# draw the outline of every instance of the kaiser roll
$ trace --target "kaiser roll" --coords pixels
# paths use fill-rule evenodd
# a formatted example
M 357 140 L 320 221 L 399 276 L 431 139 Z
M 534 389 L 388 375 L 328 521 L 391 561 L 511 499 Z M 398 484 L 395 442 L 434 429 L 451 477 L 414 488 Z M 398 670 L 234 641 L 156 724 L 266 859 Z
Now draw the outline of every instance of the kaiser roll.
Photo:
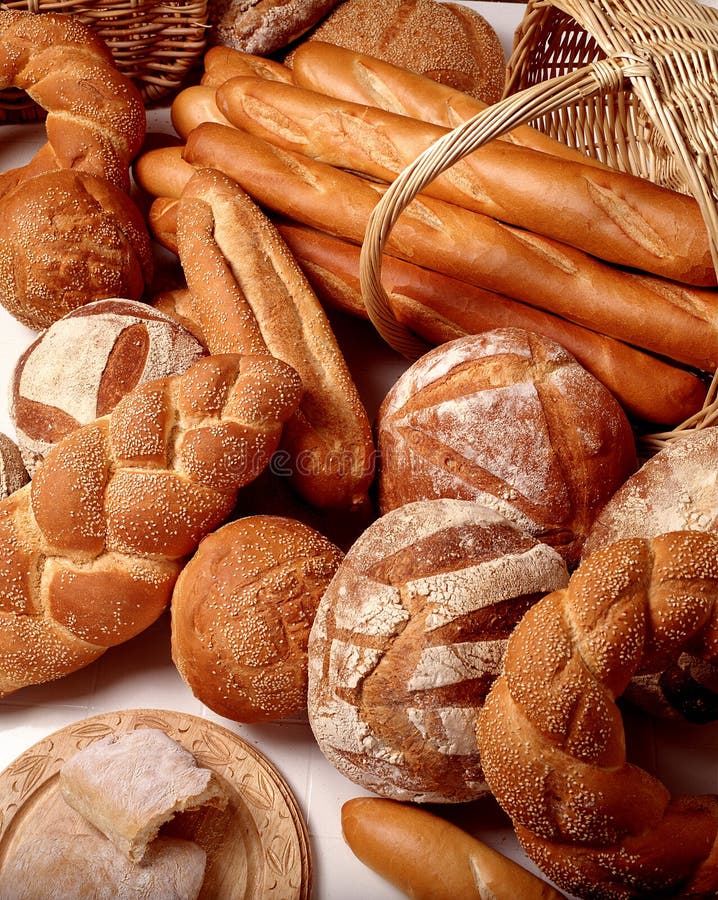
M 349 550 L 321 600 L 310 635 L 308 709 L 310 724 L 321 751 L 339 772 L 366 789 L 392 799 L 420 802 L 460 802 L 472 800 L 487 792 L 474 733 L 477 714 L 501 667 L 507 638 L 523 613 L 547 592 L 568 583 L 567 569 L 561 556 L 489 508 L 466 500 L 438 499 L 410 503 L 374 521 Z
M 434 348 L 414 363 L 396 382 L 381 404 L 377 418 L 377 442 L 379 453 L 379 502 L 382 513 L 414 500 L 448 497 L 477 501 L 496 509 L 530 533 L 559 550 L 570 566 L 578 561 L 583 543 L 597 513 L 637 466 L 635 441 L 628 419 L 613 395 L 563 348 L 548 338 L 521 329 L 505 328 L 462 337 Z
M 221 716 L 240 722 L 270 721 L 305 712 L 307 687 L 307 642 L 318 603 L 344 554 L 318 532 L 296 520 L 279 516 L 256 515 L 234 520 L 207 537 L 179 576 L 172 598 L 172 656 L 178 670 L 198 699 Z

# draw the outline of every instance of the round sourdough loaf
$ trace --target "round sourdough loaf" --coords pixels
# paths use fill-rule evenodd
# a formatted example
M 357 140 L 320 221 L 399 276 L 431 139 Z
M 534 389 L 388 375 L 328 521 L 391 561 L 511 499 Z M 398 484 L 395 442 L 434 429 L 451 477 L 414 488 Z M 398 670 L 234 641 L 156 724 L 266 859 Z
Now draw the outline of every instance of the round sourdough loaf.
M 318 40 L 370 55 L 474 96 L 490 105 L 501 98 L 505 86 L 506 60 L 500 39 L 492 26 L 476 11 L 457 3 L 445 3 L 434 0 L 344 0 L 308 35 L 307 40 Z M 286 63 L 291 66 L 292 51 L 286 55 Z
M 343 557 L 343 553 L 320 533 L 296 520 L 279 516 L 253 515 L 230 522 L 206 538 L 180 575 L 172 597 L 172 654 L 176 667 L 197 698 L 220 715 L 239 722 L 271 721 L 306 711 L 307 679 L 307 643 L 319 600 Z
M 183 372 L 194 362 L 206 354 L 203 345 L 183 327 L 168 316 L 141 302 L 121 299 L 107 299 L 88 304 L 68 314 L 45 330 L 24 352 L 14 368 L 11 381 L 10 414 L 25 465 L 31 474 L 56 443 L 75 429 L 111 412 L 121 398 L 137 385 L 153 379 Z
M 619 488 L 594 521 L 583 549 L 584 558 L 617 541 L 627 538 L 654 538 L 664 533 L 680 530 L 718 532 L 718 427 L 710 426 L 681 437 L 665 447 L 648 460 Z M 666 668 L 659 671 L 639 672 L 631 681 L 623 697 L 656 715 L 702 723 L 718 719 L 718 665 L 684 652 Z
M 443 499 L 408 504 L 376 520 L 351 547 L 321 600 L 310 635 L 308 709 L 311 726 L 321 751 L 341 773 L 366 789 L 389 798 L 419 802 L 464 802 L 487 793 L 475 738 L 475 717 L 500 670 L 507 638 L 525 611 L 544 594 L 568 583 L 565 562 L 556 551 L 527 534 L 494 511 L 473 502 Z
M 379 454 L 379 505 L 383 513 L 414 500 L 448 497 L 477 501 L 493 507 L 537 538 L 555 547 L 571 566 L 578 562 L 582 545 L 597 513 L 637 466 L 635 442 L 628 418 L 611 393 L 555 341 L 521 329 L 505 328 L 459 338 L 429 351 L 400 377 L 382 402 L 377 418 L 377 442 Z

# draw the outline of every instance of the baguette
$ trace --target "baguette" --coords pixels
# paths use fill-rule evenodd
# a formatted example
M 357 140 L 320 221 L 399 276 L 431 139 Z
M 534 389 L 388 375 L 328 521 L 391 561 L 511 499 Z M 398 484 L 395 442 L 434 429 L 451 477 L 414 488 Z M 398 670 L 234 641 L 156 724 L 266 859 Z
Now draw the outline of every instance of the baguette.
M 330 43 L 314 40 L 301 43 L 292 54 L 292 81 L 298 86 L 337 98 L 375 107 L 448 128 L 453 128 L 486 109 L 487 105 L 480 100 L 455 88 L 369 55 L 340 47 Z M 502 136 L 501 140 L 547 153 L 566 159 L 604 168 L 602 164 L 583 153 L 551 138 L 534 128 L 524 125 L 516 128 Z
M 227 46 L 218 45 L 209 49 L 204 55 L 203 62 L 204 71 L 200 79 L 200 85 L 216 87 L 230 78 L 239 75 L 253 75 L 275 81 L 292 82 L 292 72 L 287 66 L 268 58 L 243 52 Z
M 216 122 L 227 125 L 231 124 L 218 108 L 216 101 L 216 88 L 204 85 L 192 85 L 179 92 L 172 101 L 170 112 L 171 121 L 175 130 L 180 137 L 185 139 L 188 133 L 198 124 L 205 121 Z
M 718 366 L 718 292 L 681 286 L 663 279 L 624 272 L 575 249 L 433 198 L 424 197 L 409 204 L 390 232 L 385 247 L 387 253 L 552 312 L 578 324 L 698 369 L 713 370 Z M 203 123 L 189 134 L 182 157 L 192 165 L 213 167 L 228 174 L 262 206 L 294 220 L 358 244 L 363 242 L 366 227 L 384 188 L 352 174 L 275 147 L 241 130 L 213 123 Z
M 544 335 L 561 344 L 590 372 L 610 390 L 629 414 L 644 421 L 678 425 L 700 410 L 706 398 L 707 386 L 695 374 L 623 343 L 535 308 L 393 257 L 385 256 L 382 265 L 382 277 L 394 314 L 400 322 L 430 344 L 439 344 L 465 335 L 502 327 L 518 327 Z M 286 222 L 278 224 L 279 231 L 302 267 L 322 302 L 351 314 L 368 318 L 362 297 L 359 276 L 360 248 L 312 229 Z
M 560 900 L 563 896 L 547 883 L 449 821 L 422 808 L 393 800 L 375 797 L 358 797 L 344 803 L 341 810 L 342 831 L 346 842 L 356 857 L 405 894 L 415 900 L 540 900 Z
M 458 161 L 426 186 L 424 193 L 570 245 L 612 263 L 694 285 L 713 286 L 717 283 L 707 232 L 698 204 L 693 198 L 662 188 L 647 180 L 612 170 L 602 170 L 501 141 L 491 141 Z M 217 111 L 233 124 L 277 146 L 370 177 L 391 182 L 422 153 L 448 133 L 447 129 L 367 106 L 329 98 L 316 92 L 241 76 L 227 81 L 215 91 Z M 190 121 L 217 121 L 193 95 L 177 98 L 182 107 L 196 106 Z
M 355 508 L 366 504 L 374 470 L 374 446 L 369 420 L 324 311 L 282 239 L 267 217 L 232 180 L 215 171 L 197 171 L 182 192 L 177 213 L 177 246 L 192 300 L 190 305 L 211 352 L 270 353 L 296 370 L 302 380 L 303 394 L 298 409 L 285 425 L 282 444 L 290 456 L 290 478 L 297 491 L 311 504 L 321 508 Z

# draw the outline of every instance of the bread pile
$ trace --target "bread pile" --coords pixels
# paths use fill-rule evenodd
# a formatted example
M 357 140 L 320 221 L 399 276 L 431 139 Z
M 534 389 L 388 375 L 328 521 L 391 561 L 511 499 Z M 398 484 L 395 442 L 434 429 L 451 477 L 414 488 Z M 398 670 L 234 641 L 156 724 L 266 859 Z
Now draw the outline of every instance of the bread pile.
M 68 150 L 48 93 L 48 144 L 29 165 L 0 179 L 0 234 L 34 209 L 32 191 L 43 179 L 52 213 L 72 207 L 58 265 L 41 251 L 48 221 L 33 213 L 39 233 L 23 247 L 35 271 L 81 287 L 82 310 L 22 298 L 16 308 L 43 331 L 16 366 L 12 412 L 32 481 L 21 487 L 11 444 L 2 449 L 6 498 L 0 500 L 0 695 L 64 676 L 88 664 L 171 609 L 173 660 L 191 692 L 218 714 L 246 723 L 306 716 L 321 751 L 338 770 L 364 789 L 394 800 L 455 804 L 493 793 L 512 819 L 526 852 L 561 887 L 589 897 L 650 896 L 661 890 L 716 894 L 717 798 L 672 798 L 664 785 L 626 763 L 618 697 L 625 693 L 697 722 L 715 718 L 716 442 L 710 427 L 638 467 L 636 432 L 649 424 L 676 425 L 700 409 L 708 394 L 705 374 L 718 366 L 717 285 L 704 224 L 693 200 L 607 168 L 523 126 L 453 167 L 409 205 L 392 227 L 381 263 L 394 318 L 416 336 L 421 354 L 388 392 L 372 424 L 326 310 L 369 318 L 358 273 L 366 225 L 387 187 L 415 156 L 486 105 L 437 64 L 421 73 L 327 40 L 334 24 L 367 14 L 367 0 L 301 6 L 306 17 L 275 37 L 292 51 L 284 61 L 217 45 L 206 56 L 201 82 L 179 93 L 171 108 L 178 139 L 139 154 L 131 172 L 148 201 L 147 223 L 130 203 L 126 233 L 146 248 L 132 256 L 93 203 L 102 192 L 128 202 L 126 177 L 142 131 L 129 90 L 126 117 L 111 116 L 124 138 L 96 137 L 114 82 L 82 123 L 84 150 Z M 97 234 L 128 281 L 102 298 L 77 275 L 88 234 Z M 53 79 L 37 60 L 53 53 L 34 18 L 0 12 L 0 27 L 42 37 L 9 82 L 28 89 Z M 175 254 L 183 280 L 171 293 L 146 290 L 147 225 L 156 241 Z M 387 865 L 376 845 L 366 845 L 369 862 L 409 892 L 422 872 L 411 852 Z M 480 897 L 491 866 L 470 847 L 458 867 Z M 96 54 L 87 36 L 53 16 L 65 53 Z M 420 14 L 427 1 L 384 4 L 390 34 L 403 14 Z M 513 873 L 508 889 L 556 897 L 554 890 Z M 346 549 L 328 535 L 336 515 L 351 521 Z M 399 813 L 398 830 L 434 834 L 433 826 Z M 22 268 L 9 251 L 0 253 L 0 273 Z M 251 14 L 268 13 L 293 4 L 254 3 Z M 463 20 L 459 5 L 431 11 Z M 355 822 L 355 847 L 366 842 Z
M 130 182 L 129 165 L 142 145 L 146 127 L 145 110 L 138 90 L 129 78 L 121 74 L 104 42 L 78 20 L 66 15 L 40 15 L 4 9 L 0 11 L 0 88 L 14 87 L 23 90 L 46 111 L 47 142 L 28 164 L 0 175 L 0 298 L 10 313 L 32 329 L 41 329 L 83 303 L 108 297 L 141 298 L 154 270 L 152 248 L 144 219 L 129 194 Z

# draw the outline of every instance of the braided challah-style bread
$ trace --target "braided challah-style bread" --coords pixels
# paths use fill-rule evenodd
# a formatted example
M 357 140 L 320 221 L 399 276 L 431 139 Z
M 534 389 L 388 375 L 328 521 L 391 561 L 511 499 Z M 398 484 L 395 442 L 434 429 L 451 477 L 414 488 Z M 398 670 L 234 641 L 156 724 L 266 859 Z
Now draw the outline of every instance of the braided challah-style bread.
M 110 647 L 131 638 L 153 622 L 167 605 L 184 557 L 193 552 L 202 538 L 230 515 L 239 489 L 263 471 L 279 442 L 282 426 L 298 405 L 302 385 L 293 369 L 268 355 L 226 355 L 203 358 L 182 374 L 147 382 L 126 395 L 110 414 L 64 437 L 40 465 L 31 483 L 0 503 L 0 697 L 31 684 L 57 679 L 90 663 Z
M 0 197 L 19 180 L 54 168 L 76 169 L 106 179 L 124 191 L 129 189 L 129 163 L 139 150 L 145 137 L 146 117 L 141 94 L 132 81 L 119 71 L 107 46 L 91 29 L 72 16 L 52 13 L 41 14 L 0 9 L 0 89 L 14 87 L 24 91 L 46 111 L 47 142 L 27 165 L 0 176 Z
M 718 891 L 718 796 L 675 796 L 656 778 L 626 761 L 624 726 L 615 701 L 636 671 L 667 664 L 686 648 L 706 659 L 718 658 L 718 534 L 680 530 L 649 539 L 635 538 L 619 541 L 597 551 L 574 572 L 567 587 L 547 595 L 527 612 L 510 637 L 502 675 L 495 683 L 478 717 L 477 736 L 486 780 L 501 806 L 510 815 L 522 846 L 541 869 L 561 887 L 587 899 L 670 896 L 715 897 Z

